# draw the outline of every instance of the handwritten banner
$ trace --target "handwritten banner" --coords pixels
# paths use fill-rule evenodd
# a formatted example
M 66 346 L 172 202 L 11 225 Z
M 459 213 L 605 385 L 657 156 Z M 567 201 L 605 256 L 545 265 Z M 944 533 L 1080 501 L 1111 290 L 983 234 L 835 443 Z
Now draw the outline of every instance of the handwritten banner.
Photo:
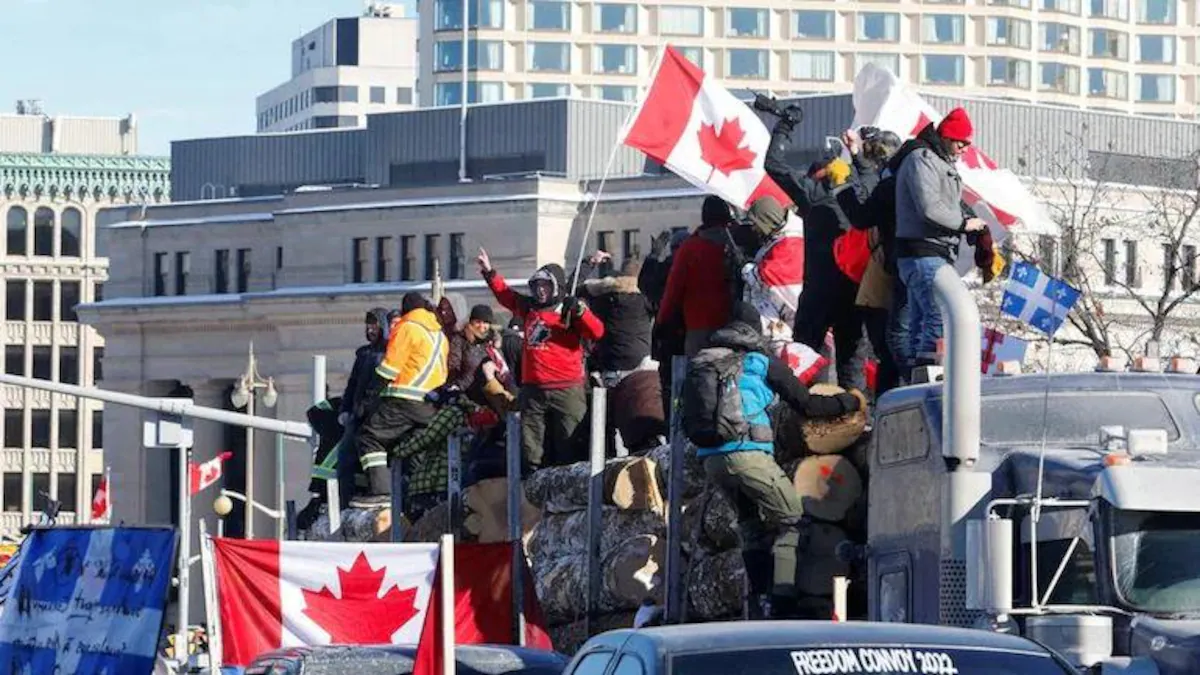
M 176 533 L 168 528 L 69 528 L 35 529 L 24 543 L 14 581 L 8 588 L 0 618 L 0 671 L 17 675 L 44 673 L 74 673 L 81 675 L 151 674 L 162 625 L 164 606 L 173 571 Z

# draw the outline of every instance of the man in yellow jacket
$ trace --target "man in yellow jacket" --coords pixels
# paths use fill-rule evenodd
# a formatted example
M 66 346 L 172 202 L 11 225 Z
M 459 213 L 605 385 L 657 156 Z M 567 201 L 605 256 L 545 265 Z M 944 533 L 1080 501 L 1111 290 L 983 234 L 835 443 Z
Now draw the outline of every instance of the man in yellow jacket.
M 388 467 L 388 452 L 400 440 L 415 430 L 428 424 L 435 413 L 433 405 L 426 401 L 426 395 L 444 384 L 447 378 L 448 342 L 431 304 L 420 293 L 410 292 L 403 298 L 400 318 L 391 331 L 383 361 L 375 371 L 375 378 L 368 392 L 363 424 L 359 432 L 358 449 L 361 463 L 368 480 L 368 494 L 351 500 L 351 506 L 358 508 L 376 508 L 390 506 L 391 482 Z

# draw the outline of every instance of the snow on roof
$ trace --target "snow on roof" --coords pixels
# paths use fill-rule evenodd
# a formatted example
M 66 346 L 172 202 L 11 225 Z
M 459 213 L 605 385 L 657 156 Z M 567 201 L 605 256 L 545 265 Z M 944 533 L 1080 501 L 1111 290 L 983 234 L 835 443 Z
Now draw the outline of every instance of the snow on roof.
M 238 213 L 234 214 L 166 219 L 132 220 L 113 223 L 106 226 L 107 228 L 116 229 L 152 227 L 209 224 L 226 224 L 256 222 L 269 222 L 274 220 L 274 214 L 270 212 L 258 212 L 256 213 Z

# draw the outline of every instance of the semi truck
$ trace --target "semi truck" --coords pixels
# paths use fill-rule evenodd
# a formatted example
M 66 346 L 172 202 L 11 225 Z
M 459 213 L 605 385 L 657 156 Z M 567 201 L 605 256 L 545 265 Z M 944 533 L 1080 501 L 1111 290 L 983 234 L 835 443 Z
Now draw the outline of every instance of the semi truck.
M 878 402 L 870 456 L 867 539 L 858 556 L 866 562 L 868 620 L 947 625 L 1018 634 L 1047 645 L 1087 672 L 1183 675 L 1200 671 L 1200 375 L 1178 372 L 1105 372 L 982 376 L 978 309 L 956 274 L 947 269 L 935 279 L 936 296 L 945 318 L 947 350 L 943 373 L 930 373 L 932 381 L 887 392 Z

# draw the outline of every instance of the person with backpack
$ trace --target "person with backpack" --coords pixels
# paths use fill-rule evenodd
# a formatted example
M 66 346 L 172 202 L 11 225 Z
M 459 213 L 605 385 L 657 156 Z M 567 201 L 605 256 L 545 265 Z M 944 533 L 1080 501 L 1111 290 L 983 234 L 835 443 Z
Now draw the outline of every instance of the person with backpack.
M 831 396 L 811 395 L 781 360 L 768 354 L 758 311 L 745 302 L 736 304 L 730 323 L 712 334 L 709 344 L 690 361 L 682 396 L 682 428 L 703 464 L 708 479 L 723 492 L 736 511 L 750 595 L 749 604 L 754 618 L 785 618 L 796 613 L 797 590 L 795 584 L 797 557 L 807 525 L 803 505 L 793 485 L 774 458 L 774 435 L 768 410 L 777 396 L 797 413 L 809 417 L 836 417 L 865 408 L 865 397 L 856 390 Z

